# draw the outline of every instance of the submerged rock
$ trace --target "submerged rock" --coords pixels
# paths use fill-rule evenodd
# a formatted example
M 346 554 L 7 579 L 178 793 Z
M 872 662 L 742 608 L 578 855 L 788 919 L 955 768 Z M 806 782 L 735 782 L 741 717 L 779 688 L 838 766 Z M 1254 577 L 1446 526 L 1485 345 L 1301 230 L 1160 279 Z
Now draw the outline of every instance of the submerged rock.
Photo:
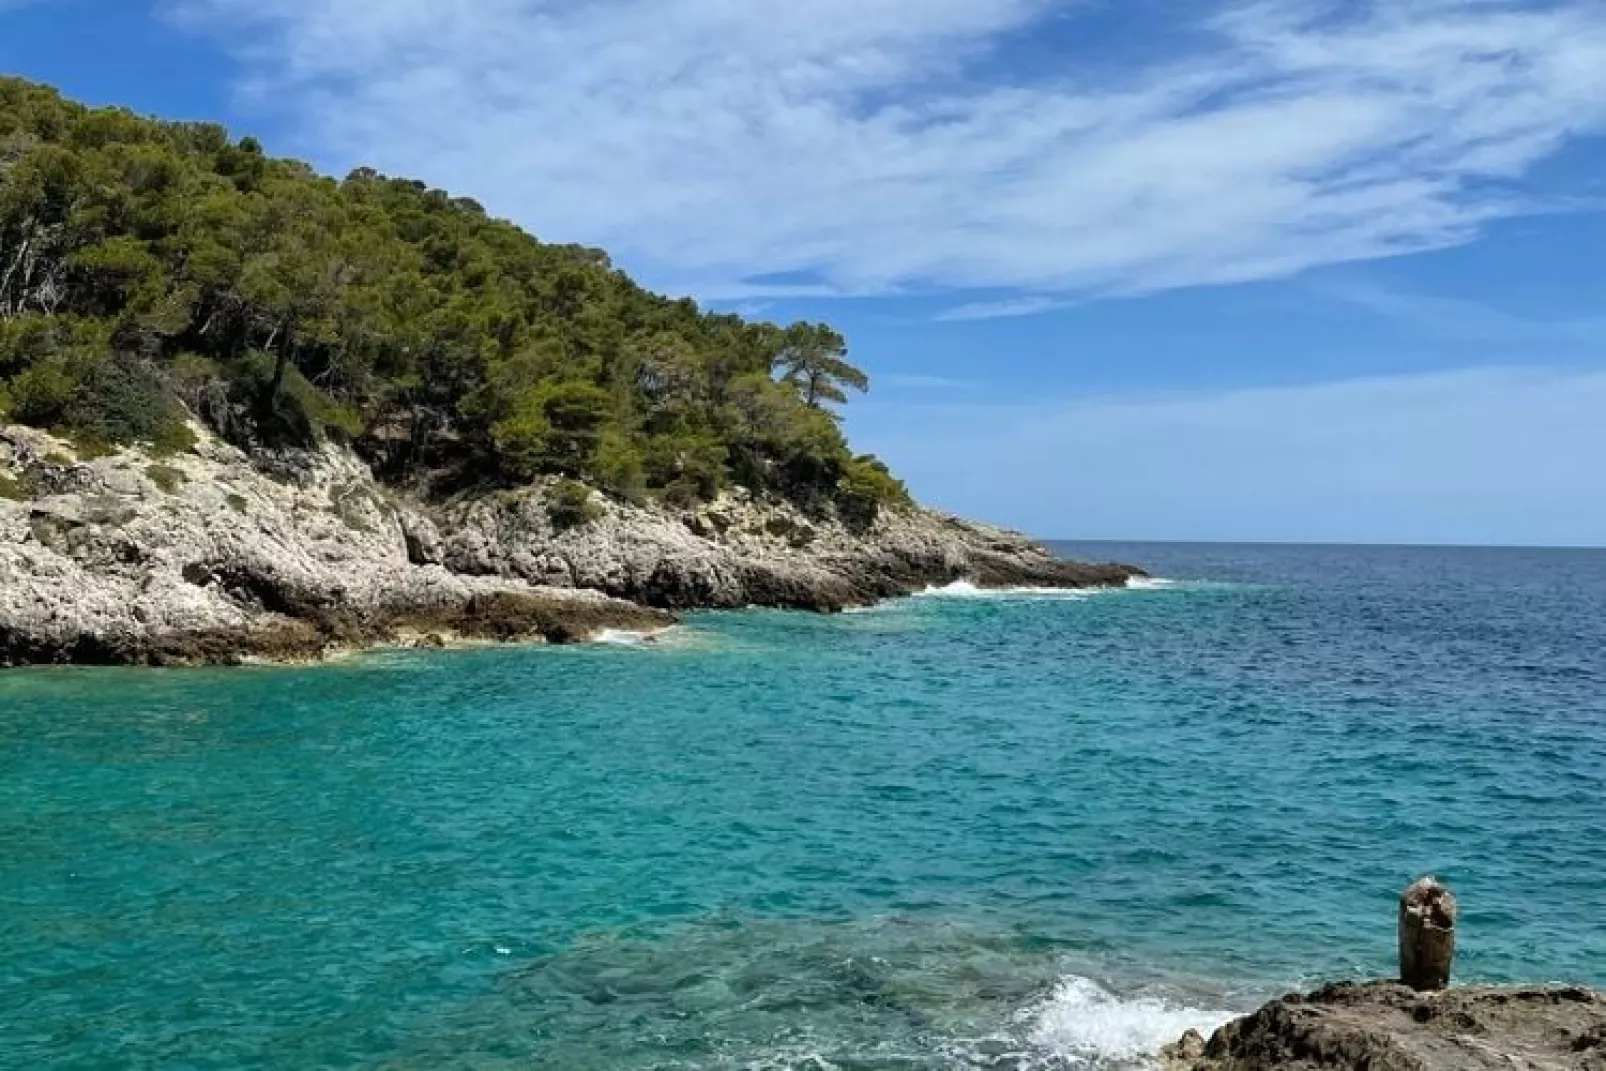
M 1423 994 L 1399 983 L 1341 983 L 1307 996 L 1287 996 L 1218 1030 L 1200 1052 L 1197 1038 L 1186 1038 L 1163 1054 L 1166 1071 L 1493 1071 L 1606 1071 L 1606 997 L 1583 988 L 1507 987 L 1471 987 Z

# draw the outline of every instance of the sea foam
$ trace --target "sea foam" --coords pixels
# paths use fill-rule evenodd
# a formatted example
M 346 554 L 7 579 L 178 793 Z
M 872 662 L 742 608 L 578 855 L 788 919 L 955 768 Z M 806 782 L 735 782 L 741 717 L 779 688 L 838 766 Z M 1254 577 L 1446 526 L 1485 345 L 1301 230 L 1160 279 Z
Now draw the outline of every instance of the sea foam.
M 916 593 L 914 597 L 937 598 L 992 599 L 1021 598 L 1026 597 L 1078 600 L 1093 594 L 1097 589 L 1077 589 L 1046 587 L 981 588 L 972 582 L 960 580 L 945 586 L 932 587 Z
M 1023 1013 L 1032 1045 L 1055 1055 L 1071 1067 L 1098 1069 L 1154 1068 L 1159 1050 L 1191 1029 L 1207 1036 L 1236 1015 L 1229 1011 L 1199 1009 L 1157 995 L 1122 998 L 1090 979 L 1071 975 L 1063 979 L 1046 1002 Z
M 593 642 L 602 645 L 628 647 L 640 647 L 656 643 L 666 630 L 648 632 L 610 629 L 605 629 L 596 635 Z
M 962 580 L 947 585 L 930 587 L 917 593 L 915 597 L 965 599 L 1011 599 L 1028 598 L 1079 601 L 1090 597 L 1126 591 L 1154 591 L 1167 590 L 1176 586 L 1176 582 L 1168 579 L 1149 577 L 1131 577 L 1123 587 L 1095 588 L 1073 588 L 1026 586 L 997 588 L 983 588 L 970 581 Z

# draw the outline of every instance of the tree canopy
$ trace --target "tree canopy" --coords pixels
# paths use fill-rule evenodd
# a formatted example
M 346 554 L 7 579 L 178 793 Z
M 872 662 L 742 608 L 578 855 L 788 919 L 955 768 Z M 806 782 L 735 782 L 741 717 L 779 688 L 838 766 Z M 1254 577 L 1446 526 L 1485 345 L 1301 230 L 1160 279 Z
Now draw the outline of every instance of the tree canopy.
M 646 292 L 593 248 L 545 244 L 466 199 L 364 168 L 337 182 L 296 161 L 269 157 L 252 137 L 235 141 L 218 125 L 156 121 L 119 109 L 89 109 L 24 80 L 0 78 L 0 416 L 102 443 L 143 442 L 182 448 L 184 415 L 194 414 L 243 447 L 308 443 L 329 435 L 356 446 L 385 478 L 436 490 L 562 474 L 628 497 L 696 501 L 733 482 L 814 506 L 835 502 L 848 511 L 904 494 L 876 460 L 851 455 L 834 408 L 869 386 L 839 334 L 824 324 L 759 324 Z

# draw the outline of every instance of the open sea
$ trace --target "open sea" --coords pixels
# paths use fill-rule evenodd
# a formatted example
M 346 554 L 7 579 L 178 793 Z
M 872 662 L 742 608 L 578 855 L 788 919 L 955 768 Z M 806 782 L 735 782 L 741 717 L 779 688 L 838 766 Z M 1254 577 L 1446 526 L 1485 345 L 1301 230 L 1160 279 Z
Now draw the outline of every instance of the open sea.
M 833 618 L 768 612 L 699 615 L 658 643 L 369 655 L 324 668 L 170 672 L 61 670 L 0 673 L 0 1068 L 771 1069 L 879 1071 L 1146 1068 L 1157 1045 L 1320 979 L 1392 972 L 1396 895 L 1431 871 L 1462 897 L 1460 979 L 1606 983 L 1606 551 L 1065 544 L 1065 553 L 1132 561 L 1167 579 L 1122 592 L 982 594 L 960 587 Z

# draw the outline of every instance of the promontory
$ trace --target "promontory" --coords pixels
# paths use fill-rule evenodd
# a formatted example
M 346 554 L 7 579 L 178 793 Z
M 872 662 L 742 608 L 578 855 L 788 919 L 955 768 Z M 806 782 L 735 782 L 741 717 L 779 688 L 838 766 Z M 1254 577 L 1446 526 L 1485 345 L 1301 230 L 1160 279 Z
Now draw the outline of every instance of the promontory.
M 882 461 L 849 449 L 840 407 L 870 384 L 829 325 L 756 323 L 643 290 L 594 249 L 543 243 L 464 198 L 364 169 L 336 181 L 208 123 L 165 122 L 76 104 L 26 80 L 0 79 L 0 665 L 64 662 L 174 664 L 317 658 L 337 649 L 392 643 L 585 638 L 607 629 L 654 630 L 685 609 L 763 606 L 829 611 L 964 579 L 982 586 L 1116 586 L 1139 572 L 1127 566 L 1067 563 L 1021 535 L 921 509 Z

